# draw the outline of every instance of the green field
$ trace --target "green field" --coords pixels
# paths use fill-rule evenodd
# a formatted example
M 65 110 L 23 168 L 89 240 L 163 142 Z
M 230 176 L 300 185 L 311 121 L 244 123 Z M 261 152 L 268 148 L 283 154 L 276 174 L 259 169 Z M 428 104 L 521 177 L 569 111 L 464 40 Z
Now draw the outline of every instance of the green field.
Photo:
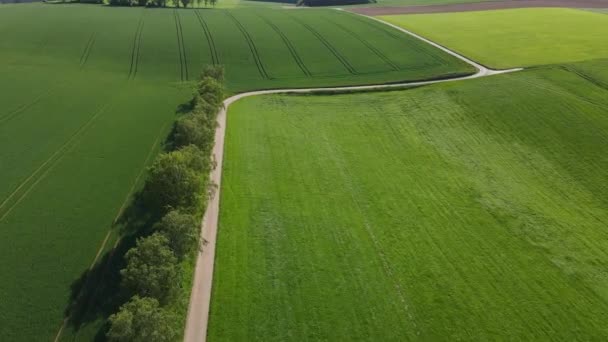
M 522 9 L 490 11 L 413 15 L 382 16 L 382 19 L 406 28 L 463 54 L 487 66 L 498 68 L 505 68 L 574 62 L 600 58 L 608 58 L 608 45 L 605 40 L 608 35 L 608 16 L 597 13 L 572 9 L 547 8 L 543 9 Z
M 0 275 L 1 320 L 0 335 L 5 340 L 53 340 L 62 325 L 64 313 L 76 291 L 78 278 L 113 245 L 119 234 L 114 222 L 145 175 L 144 168 L 154 157 L 166 137 L 179 106 L 191 97 L 193 84 L 204 64 L 222 64 L 226 66 L 229 92 L 261 88 L 341 85 L 444 77 L 474 72 L 469 66 L 415 39 L 373 21 L 332 10 L 289 11 L 269 10 L 192 10 L 116 8 L 97 6 L 24 4 L 1 6 L 0 12 L 0 155 Z M 82 327 L 65 326 L 63 339 L 92 339 L 107 313 L 92 306 Z
M 229 110 L 218 244 L 209 335 L 209 341 L 373 340 L 377 341 L 434 340 L 605 340 L 608 336 L 608 286 L 606 256 L 608 245 L 608 189 L 605 181 L 608 176 L 608 74 L 598 75 L 593 70 L 608 70 L 608 61 L 600 63 L 548 68 L 393 92 L 326 96 L 261 96 L 238 101 Z

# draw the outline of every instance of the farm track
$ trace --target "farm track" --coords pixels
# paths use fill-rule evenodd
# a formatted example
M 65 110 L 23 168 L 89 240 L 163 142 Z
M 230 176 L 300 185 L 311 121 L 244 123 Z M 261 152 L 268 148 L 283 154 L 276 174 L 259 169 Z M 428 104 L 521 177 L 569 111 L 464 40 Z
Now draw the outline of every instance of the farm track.
M 95 43 L 97 32 L 93 32 L 90 37 L 81 56 L 79 63 L 79 68 L 83 68 L 87 61 L 89 57 L 92 48 Z
M 357 75 L 357 72 L 345 57 L 340 54 L 338 50 L 334 47 L 317 31 L 309 25 L 294 17 L 290 17 L 297 22 L 305 28 L 315 36 L 339 61 L 347 70 L 350 74 Z
M 210 181 L 217 186 L 217 190 L 208 202 L 201 226 L 201 232 L 200 239 L 206 243 L 205 248 L 198 254 L 194 272 L 194 277 L 184 335 L 184 342 L 202 342 L 206 341 L 213 280 L 214 262 L 219 215 L 219 204 L 221 192 L 222 165 L 223 161 L 227 111 L 230 105 L 243 98 L 261 95 L 298 93 L 302 94 L 311 93 L 332 93 L 345 91 L 386 90 L 466 80 L 506 73 L 520 71 L 521 68 L 502 70 L 495 70 L 489 69 L 460 54 L 410 31 L 376 18 L 370 18 L 420 40 L 432 46 L 469 64 L 478 70 L 475 74 L 467 76 L 436 80 L 360 86 L 294 89 L 280 89 L 256 91 L 238 94 L 225 99 L 223 108 L 219 111 L 217 119 L 218 123 L 215 134 L 215 144 L 212 152 L 217 166 L 210 172 Z
M 183 32 L 180 15 L 177 10 L 173 11 L 176 29 L 178 46 L 179 53 L 180 67 L 180 77 L 182 82 L 187 81 L 189 77 L 188 72 L 187 60 L 185 46 L 183 36 Z
M 98 108 L 90 119 L 81 126 L 70 136 L 66 142 L 62 145 L 47 159 L 36 169 L 10 194 L 0 204 L 0 222 L 4 220 L 21 201 L 27 197 L 31 192 L 59 163 L 62 159 L 78 145 L 79 140 L 92 125 L 105 111 L 113 101 L 109 101 Z
M 291 42 L 283 32 L 274 24 L 270 20 L 258 14 L 257 15 L 279 35 L 290 52 L 294 60 L 302 71 L 306 76 L 311 77 L 312 75 L 299 55 Z
M 213 65 L 217 65 L 221 63 L 220 62 L 214 40 L 210 30 L 206 22 L 202 17 L 198 9 L 193 11 L 197 17 L 200 24 L 202 28 L 208 44 Z
M 400 70 L 399 66 L 394 63 L 385 55 L 372 44 L 362 38 L 351 30 L 344 26 L 333 21 L 324 16 L 324 20 L 334 25 L 342 30 L 360 42 L 368 48 L 372 52 L 381 59 L 389 66 L 396 71 Z
M 143 32 L 144 20 L 144 13 L 142 10 L 142 14 L 138 23 L 134 37 L 133 45 L 132 49 L 131 58 L 130 71 L 129 69 L 128 79 L 134 79 L 137 72 L 140 52 L 141 44 L 141 40 Z
M 257 50 L 256 45 L 244 26 L 239 22 L 237 18 L 227 11 L 223 12 L 234 22 L 241 32 L 245 38 L 249 46 L 251 52 L 254 58 L 256 65 L 261 76 L 265 79 L 271 79 L 264 66 Z

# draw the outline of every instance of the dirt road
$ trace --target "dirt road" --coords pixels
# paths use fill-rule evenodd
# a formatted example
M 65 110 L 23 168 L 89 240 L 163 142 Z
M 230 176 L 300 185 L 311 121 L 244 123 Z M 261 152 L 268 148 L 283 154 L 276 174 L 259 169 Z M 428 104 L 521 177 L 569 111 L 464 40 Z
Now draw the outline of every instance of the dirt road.
M 185 342 L 202 342 L 206 341 L 210 305 L 212 289 L 215 249 L 218 224 L 222 169 L 227 110 L 232 103 L 246 97 L 270 94 L 325 92 L 399 88 L 411 86 L 417 86 L 471 79 L 522 70 L 523 69 L 495 70 L 489 69 L 459 54 L 409 31 L 375 18 L 371 18 L 424 41 L 464 61 L 477 68 L 478 72 L 469 76 L 440 80 L 402 83 L 344 87 L 295 89 L 283 89 L 256 91 L 234 95 L 224 101 L 224 106 L 218 114 L 218 126 L 215 133 L 215 144 L 213 152 L 217 165 L 210 175 L 211 181 L 218 185 L 215 195 L 209 202 L 202 222 L 201 235 L 202 241 L 206 241 L 202 251 L 197 258 L 194 279 L 184 337 Z

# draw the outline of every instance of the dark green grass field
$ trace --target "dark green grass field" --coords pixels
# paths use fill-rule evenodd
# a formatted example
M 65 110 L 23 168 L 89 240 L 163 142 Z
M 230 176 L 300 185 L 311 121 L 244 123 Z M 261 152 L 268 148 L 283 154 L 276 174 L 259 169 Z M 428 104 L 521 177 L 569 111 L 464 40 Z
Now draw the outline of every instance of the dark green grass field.
M 279 87 L 324 86 L 432 78 L 472 72 L 469 67 L 407 36 L 368 20 L 335 11 L 302 11 L 190 10 L 122 8 L 95 6 L 25 4 L 0 7 L 0 198 L 0 339 L 30 341 L 51 340 L 57 335 L 72 296 L 78 294 L 78 278 L 111 248 L 119 235 L 115 221 L 144 177 L 144 169 L 160 148 L 180 105 L 190 98 L 193 84 L 205 63 L 226 65 L 229 91 Z M 91 308 L 80 327 L 68 325 L 63 330 L 62 339 L 91 340 L 109 312 L 100 311 L 91 303 Z
M 267 96 L 244 99 L 233 105 L 229 111 L 220 223 L 209 332 L 209 341 L 240 341 L 363 340 L 386 341 L 421 340 L 605 340 L 608 336 L 608 258 L 608 189 L 605 181 L 608 176 L 608 75 L 592 72 L 607 69 L 607 61 L 561 67 L 551 67 L 486 78 L 393 92 L 327 96 Z

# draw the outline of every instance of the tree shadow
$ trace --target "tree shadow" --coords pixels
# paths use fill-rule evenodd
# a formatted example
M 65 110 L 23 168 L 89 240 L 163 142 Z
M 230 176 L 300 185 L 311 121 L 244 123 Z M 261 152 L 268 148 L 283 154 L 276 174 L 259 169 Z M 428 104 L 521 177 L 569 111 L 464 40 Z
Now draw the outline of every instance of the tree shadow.
M 70 286 L 70 296 L 64 314 L 67 319 L 65 326 L 76 333 L 87 324 L 101 321 L 103 323 L 95 334 L 95 341 L 106 341 L 105 334 L 108 328 L 106 319 L 112 314 L 118 312 L 119 308 L 133 296 L 132 292 L 121 286 L 121 277 L 120 272 L 126 265 L 125 255 L 136 243 L 137 239 L 151 234 L 155 223 L 159 221 L 166 210 L 157 208 L 146 202 L 144 194 L 146 186 L 144 182 L 143 188 L 134 194 L 130 203 L 114 223 L 112 228 L 120 238 L 116 245 L 102 255 L 92 268 L 84 271 Z M 177 115 L 185 113 L 191 106 L 190 102 L 178 105 L 175 112 Z M 171 145 L 169 136 L 163 146 L 163 152 Z

